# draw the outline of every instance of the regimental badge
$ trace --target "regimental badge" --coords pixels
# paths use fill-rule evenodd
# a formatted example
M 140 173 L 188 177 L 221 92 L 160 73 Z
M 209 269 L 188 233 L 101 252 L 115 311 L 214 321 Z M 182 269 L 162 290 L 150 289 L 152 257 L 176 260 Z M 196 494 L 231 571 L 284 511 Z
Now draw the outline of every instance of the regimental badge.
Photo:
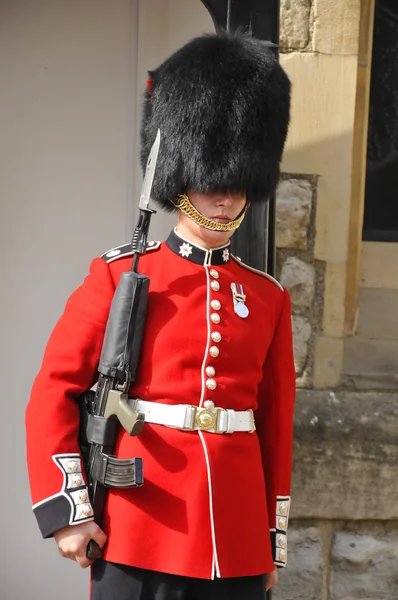
M 243 318 L 247 318 L 249 314 L 249 311 L 245 303 L 246 299 L 246 295 L 244 293 L 242 284 L 231 283 L 231 288 L 233 299 L 234 311 L 239 317 Z
M 183 242 L 179 249 L 179 255 L 180 253 L 182 257 L 189 257 L 192 253 L 192 247 L 189 243 L 185 242 L 184 244 Z

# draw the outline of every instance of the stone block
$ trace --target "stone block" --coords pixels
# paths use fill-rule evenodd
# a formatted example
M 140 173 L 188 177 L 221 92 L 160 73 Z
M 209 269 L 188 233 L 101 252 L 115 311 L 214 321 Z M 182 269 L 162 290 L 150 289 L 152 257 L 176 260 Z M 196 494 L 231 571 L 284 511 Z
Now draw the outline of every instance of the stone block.
M 310 0 L 281 0 L 280 11 L 280 47 L 282 51 L 303 49 L 309 44 L 309 24 L 311 5 Z
M 312 328 L 310 322 L 306 319 L 299 316 L 293 316 L 292 320 L 293 340 L 296 375 L 300 376 L 303 372 L 307 362 L 309 341 L 312 333 Z
M 333 388 L 339 384 L 343 363 L 344 342 L 342 338 L 337 338 L 325 336 L 317 336 L 315 340 L 314 359 L 314 370 L 313 379 L 314 387 L 318 389 Z
M 387 339 L 369 338 L 356 335 L 357 336 L 346 338 L 344 346 L 344 373 L 349 374 L 367 374 L 392 375 L 397 376 L 398 354 L 398 339 Z
M 358 321 L 356 333 L 360 336 L 369 338 L 390 339 L 398 339 L 398 313 L 397 309 L 398 303 L 398 289 L 359 288 L 359 308 Z
M 350 210 L 351 186 L 351 175 L 342 173 L 341 176 L 329 174 L 319 177 L 317 189 L 317 201 L 315 227 L 316 233 L 314 252 L 314 258 L 320 260 L 332 263 L 343 263 L 347 261 L 348 251 L 348 237 Z
M 315 287 L 315 271 L 313 266 L 304 262 L 296 257 L 288 257 L 282 267 L 280 279 L 281 285 L 287 289 L 290 294 L 293 308 L 310 308 L 313 302 Z
M 358 55 L 359 42 L 360 0 L 335 0 L 331 3 L 330 0 L 315 0 L 313 45 L 314 51 L 319 53 L 334 54 L 347 54 Z
M 283 157 L 282 172 L 318 175 L 330 174 L 336 181 L 344 182 L 347 178 L 349 189 L 351 184 L 351 172 L 357 77 L 357 56 L 334 56 L 295 52 L 281 55 L 280 60 L 292 83 L 292 95 L 291 118 L 287 142 Z M 333 208 L 336 198 L 332 197 L 329 209 Z
M 308 230 L 310 222 L 312 195 L 311 183 L 307 180 L 293 179 L 281 181 L 278 187 L 276 198 L 276 246 L 279 248 L 290 248 L 300 250 L 307 250 L 307 244 Z
M 362 242 L 361 270 L 360 277 L 360 282 L 361 286 L 369 288 L 379 288 L 398 289 L 398 243 L 386 242 Z
M 323 566 L 322 561 L 322 545 L 320 532 L 314 527 L 298 529 L 294 529 L 290 526 L 288 532 L 288 540 L 287 567 L 279 570 L 279 581 L 272 594 L 273 600 L 320 600 L 322 597 Z
M 396 574 L 396 570 L 398 559 L 398 536 L 394 535 L 379 537 L 374 537 L 370 535 L 362 535 L 345 532 L 336 532 L 334 539 L 331 564 L 331 581 L 330 586 L 331 600 L 345 600 L 349 598 L 361 600 L 362 598 L 380 600 L 396 600 L 398 596 L 398 580 Z
M 387 521 L 398 520 L 398 468 L 397 451 L 398 429 L 398 392 L 381 393 L 373 392 L 345 392 L 298 390 L 295 414 L 291 519 L 307 519 Z

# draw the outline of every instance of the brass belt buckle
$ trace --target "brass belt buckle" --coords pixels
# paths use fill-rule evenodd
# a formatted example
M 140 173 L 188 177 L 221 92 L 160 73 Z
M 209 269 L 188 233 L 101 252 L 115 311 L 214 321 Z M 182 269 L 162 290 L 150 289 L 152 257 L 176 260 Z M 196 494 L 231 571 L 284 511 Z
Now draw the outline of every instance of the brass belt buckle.
M 220 413 L 225 409 L 215 407 L 213 401 L 206 401 L 204 407 L 205 408 L 198 409 L 196 416 L 196 425 L 198 429 L 208 431 L 213 430 L 214 433 L 220 434 L 225 433 L 220 430 L 218 426 Z
M 185 426 L 181 428 L 184 431 L 194 431 L 197 427 L 197 429 L 206 431 L 213 430 L 214 433 L 221 434 L 225 432 L 219 429 L 219 414 L 225 410 L 222 408 L 214 407 L 214 403 L 210 401 L 206 401 L 203 409 L 193 405 L 188 405 L 188 407 L 192 412 L 192 421 L 190 426 Z
M 197 411 L 196 418 L 196 426 L 201 430 L 205 430 L 214 429 L 217 421 L 218 413 L 214 411 L 210 408 L 202 408 Z

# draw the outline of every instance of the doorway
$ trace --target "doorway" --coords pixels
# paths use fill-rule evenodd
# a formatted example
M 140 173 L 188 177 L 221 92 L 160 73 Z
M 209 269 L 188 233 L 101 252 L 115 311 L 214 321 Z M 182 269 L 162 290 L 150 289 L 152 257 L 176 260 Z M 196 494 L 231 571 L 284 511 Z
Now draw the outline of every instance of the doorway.
M 363 240 L 378 242 L 398 242 L 398 59 L 398 0 L 376 0 L 373 41 L 369 120 L 367 151 L 367 165 Z

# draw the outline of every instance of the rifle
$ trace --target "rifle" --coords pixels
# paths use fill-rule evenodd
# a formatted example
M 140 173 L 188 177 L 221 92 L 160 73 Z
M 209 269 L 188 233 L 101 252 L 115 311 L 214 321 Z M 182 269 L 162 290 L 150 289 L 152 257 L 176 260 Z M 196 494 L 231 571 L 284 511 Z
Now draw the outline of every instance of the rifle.
M 146 252 L 147 239 L 151 216 L 155 211 L 148 209 L 150 195 L 160 143 L 160 130 L 157 135 L 149 156 L 139 204 L 140 214 L 132 239 L 132 248 L 134 255 L 131 271 L 122 274 L 113 298 L 108 319 L 98 368 L 99 376 L 96 391 L 88 390 L 80 399 L 80 428 L 79 441 L 88 482 L 88 488 L 96 522 L 101 524 L 105 501 L 107 487 L 128 488 L 144 485 L 142 458 L 120 459 L 115 457 L 113 453 L 120 425 L 131 435 L 137 435 L 142 431 L 145 416 L 129 406 L 127 394 L 131 383 L 135 380 L 140 354 L 145 322 L 149 288 L 149 278 L 137 272 L 139 257 Z M 88 558 L 99 558 L 103 554 L 95 540 L 90 540 L 86 553 Z

